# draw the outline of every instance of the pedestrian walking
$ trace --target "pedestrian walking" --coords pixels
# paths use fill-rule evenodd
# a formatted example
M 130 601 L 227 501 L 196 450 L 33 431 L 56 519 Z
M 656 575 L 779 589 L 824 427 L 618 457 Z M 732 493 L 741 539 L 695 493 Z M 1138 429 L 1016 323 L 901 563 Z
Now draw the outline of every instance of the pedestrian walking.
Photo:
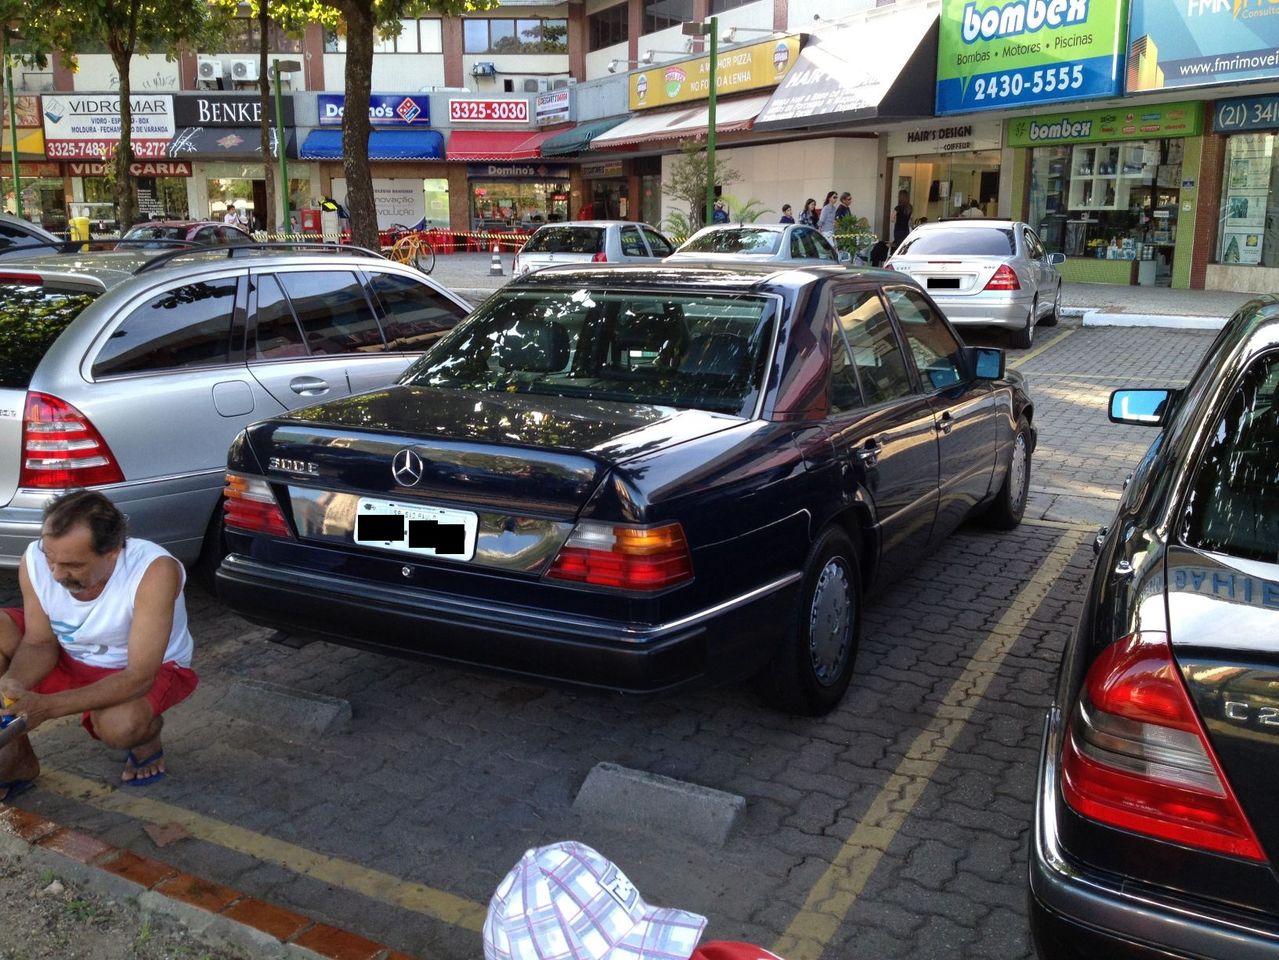
M 840 195 L 839 202 L 836 208 L 836 222 L 844 218 L 852 215 L 851 206 L 851 192 L 845 191 Z
M 730 222 L 730 215 L 723 201 L 716 201 L 714 205 L 712 220 L 714 224 L 725 224 Z
M 893 223 L 892 246 L 895 250 L 910 232 L 913 213 L 913 206 L 910 202 L 908 190 L 899 190 L 898 202 L 893 211 Z
M 790 204 L 784 204 L 782 208 L 782 213 L 779 222 L 783 224 L 793 224 L 796 222 L 794 217 L 792 214 L 792 208 Z
M 805 203 L 800 215 L 799 222 L 804 225 L 816 228 L 818 224 L 819 212 L 817 208 L 815 198 L 808 198 Z
M 817 229 L 833 243 L 835 236 L 837 200 L 837 191 L 831 190 L 827 195 L 818 217 Z

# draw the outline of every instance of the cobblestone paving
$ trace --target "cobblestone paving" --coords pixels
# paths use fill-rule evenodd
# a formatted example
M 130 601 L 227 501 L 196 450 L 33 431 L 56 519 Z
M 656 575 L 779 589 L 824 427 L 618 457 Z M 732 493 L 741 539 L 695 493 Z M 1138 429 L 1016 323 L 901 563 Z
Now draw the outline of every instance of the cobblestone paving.
M 744 685 L 649 702 L 547 689 L 446 667 L 402 661 L 318 643 L 297 651 L 264 642 L 264 635 L 192 589 L 189 597 L 203 683 L 189 704 L 173 712 L 166 734 L 171 776 L 139 794 L 156 804 L 128 811 L 66 786 L 78 777 L 96 784 L 116 779 L 120 760 L 89 741 L 71 720 L 40 731 L 37 746 L 61 780 L 23 796 L 22 805 L 208 877 L 432 960 L 460 960 L 481 955 L 472 911 L 441 920 L 439 890 L 481 906 L 525 847 L 568 837 L 585 840 L 617 861 L 650 901 L 697 910 L 711 918 L 708 936 L 776 943 L 899 770 L 958 682 L 968 683 L 970 660 L 1062 538 L 1071 548 L 1065 571 L 1032 609 L 958 736 L 939 759 L 917 800 L 888 798 L 904 819 L 821 955 L 825 957 L 1030 958 L 1025 919 L 1025 859 L 1042 717 L 1091 562 L 1084 529 L 1026 523 L 1008 535 L 966 527 L 868 608 L 853 686 L 843 706 L 820 721 L 788 718 L 761 709 Z M 1039 498 L 1111 497 L 1154 434 L 1106 424 L 1103 399 L 1111 387 L 1140 377 L 1184 379 L 1211 338 L 1203 334 L 1082 328 L 1023 365 L 1037 397 L 1041 436 L 1034 476 Z M 747 800 L 745 818 L 722 850 L 581 818 L 570 805 L 588 770 L 605 760 L 740 794 Z M 254 678 L 351 700 L 355 717 L 348 733 L 323 738 L 230 718 L 217 704 L 237 678 Z M 157 851 L 142 831 L 145 817 L 164 818 L 164 803 L 254 832 L 197 837 Z M 282 841 L 315 852 L 315 864 L 288 859 Z M 0 603 L 16 594 L 14 579 L 0 578 Z

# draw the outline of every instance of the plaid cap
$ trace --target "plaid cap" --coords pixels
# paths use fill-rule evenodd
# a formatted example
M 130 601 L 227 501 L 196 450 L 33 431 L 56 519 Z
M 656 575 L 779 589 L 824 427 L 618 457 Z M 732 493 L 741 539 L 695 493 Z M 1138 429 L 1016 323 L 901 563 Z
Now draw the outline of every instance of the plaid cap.
M 621 870 L 587 845 L 568 841 L 528 850 L 500 884 L 491 900 L 483 932 L 485 960 L 689 960 L 707 922 L 703 916 L 676 909 L 647 906 Z

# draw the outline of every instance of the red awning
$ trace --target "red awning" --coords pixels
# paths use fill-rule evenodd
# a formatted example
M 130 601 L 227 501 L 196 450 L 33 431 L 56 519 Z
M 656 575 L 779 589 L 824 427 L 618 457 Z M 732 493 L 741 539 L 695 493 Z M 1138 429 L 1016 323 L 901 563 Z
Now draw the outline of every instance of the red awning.
M 446 149 L 447 160 L 472 161 L 494 161 L 519 160 L 539 158 L 541 144 L 550 134 L 544 131 L 522 130 L 513 131 L 471 130 L 455 130 L 451 133 Z

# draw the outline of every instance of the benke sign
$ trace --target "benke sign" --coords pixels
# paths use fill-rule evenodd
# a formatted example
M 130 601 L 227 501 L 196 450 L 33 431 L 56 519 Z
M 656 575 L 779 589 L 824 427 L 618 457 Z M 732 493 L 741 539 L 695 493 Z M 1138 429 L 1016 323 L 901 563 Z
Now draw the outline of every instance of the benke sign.
M 888 156 L 917 155 L 982 150 L 996 150 L 1002 146 L 1002 122 L 995 120 L 979 120 L 969 122 L 920 125 L 888 132 L 884 136 Z
M 369 120 L 374 127 L 392 126 L 430 126 L 429 97 L 421 95 L 399 94 L 371 94 L 369 106 Z M 319 123 L 323 125 L 341 125 L 345 104 L 345 96 L 341 94 L 318 94 L 317 99 Z
M 261 103 L 259 94 L 196 95 L 176 94 L 174 98 L 174 117 L 177 126 L 205 126 L 246 127 L 257 126 L 261 121 Z M 292 95 L 285 95 L 280 98 L 284 125 L 291 127 L 294 123 L 294 107 Z M 269 122 L 274 126 L 274 100 L 269 109 Z

